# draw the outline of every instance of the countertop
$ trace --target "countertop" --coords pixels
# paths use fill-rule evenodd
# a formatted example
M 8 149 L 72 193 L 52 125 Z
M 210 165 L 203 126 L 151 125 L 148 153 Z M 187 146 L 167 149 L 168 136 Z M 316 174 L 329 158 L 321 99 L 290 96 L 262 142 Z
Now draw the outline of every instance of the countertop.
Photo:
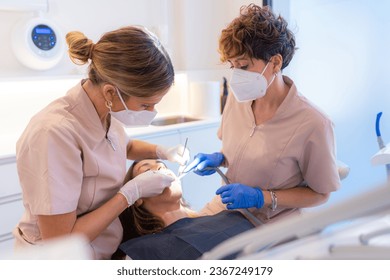
M 219 118 L 208 118 L 199 120 L 183 123 L 174 124 L 161 126 L 157 126 L 151 125 L 146 127 L 134 128 L 126 128 L 126 131 L 129 137 L 134 137 L 147 135 L 156 133 L 161 134 L 168 133 L 177 130 L 185 131 L 188 130 L 197 129 L 201 126 L 204 127 L 213 126 L 219 123 L 221 119 Z M 158 118 L 162 117 L 162 116 L 158 116 Z
M 194 121 L 183 123 L 161 126 L 153 126 L 151 125 L 146 127 L 132 128 L 127 128 L 125 129 L 130 138 L 135 138 L 139 136 L 143 136 L 153 134 L 160 134 L 171 133 L 176 130 L 186 131 L 188 130 L 197 129 L 201 126 L 206 128 L 207 127 L 216 125 L 220 122 L 220 118 L 208 118 L 197 121 Z M 6 160 L 15 157 L 16 149 L 16 142 L 20 135 L 2 135 L 0 141 L 0 160 Z M 157 118 L 168 117 L 165 115 L 163 116 L 157 116 Z

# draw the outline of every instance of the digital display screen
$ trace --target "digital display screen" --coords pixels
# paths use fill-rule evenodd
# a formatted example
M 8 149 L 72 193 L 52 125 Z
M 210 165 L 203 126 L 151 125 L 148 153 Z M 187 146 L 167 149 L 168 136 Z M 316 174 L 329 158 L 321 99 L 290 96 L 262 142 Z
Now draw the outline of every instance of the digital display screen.
M 31 38 L 33 42 L 36 47 L 41 50 L 48 51 L 54 48 L 56 44 L 57 39 L 54 30 L 49 26 L 42 24 L 35 26 L 32 31 Z
M 38 34 L 51 34 L 52 30 L 51 32 L 51 29 L 47 28 L 37 28 L 39 27 L 35 28 L 35 32 Z

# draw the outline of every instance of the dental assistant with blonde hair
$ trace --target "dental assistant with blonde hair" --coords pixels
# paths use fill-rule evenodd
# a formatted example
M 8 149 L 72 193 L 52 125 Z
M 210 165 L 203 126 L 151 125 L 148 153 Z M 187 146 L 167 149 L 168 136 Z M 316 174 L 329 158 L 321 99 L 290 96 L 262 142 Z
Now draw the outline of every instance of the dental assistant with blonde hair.
M 182 146 L 164 147 L 133 139 L 128 139 L 124 127 L 149 125 L 156 114 L 155 107 L 167 93 L 174 81 L 174 69 L 168 54 L 155 35 L 141 27 L 128 26 L 104 34 L 96 44 L 79 31 L 67 33 L 66 39 L 69 49 L 69 56 L 73 62 L 80 65 L 89 63 L 88 78 L 83 80 L 68 91 L 66 95 L 51 103 L 32 118 L 17 143 L 16 152 L 18 173 L 23 194 L 24 214 L 14 231 L 16 241 L 15 249 L 41 244 L 50 239 L 79 233 L 89 239 L 92 259 L 110 259 L 122 240 L 122 227 L 118 217 L 120 213 L 140 198 L 158 195 L 175 180 L 173 176 L 159 171 L 146 172 L 123 185 L 127 159 L 160 158 L 184 164 L 189 156 L 189 152 Z
M 330 118 L 300 93 L 293 81 L 281 73 L 291 62 L 296 49 L 294 34 L 288 29 L 286 20 L 272 12 L 269 7 L 262 7 L 252 4 L 241 8 L 240 13 L 222 32 L 219 41 L 219 50 L 222 62 L 228 62 L 232 69 L 230 84 L 231 91 L 224 109 L 218 136 L 222 142 L 222 151 L 209 154 L 203 153 L 196 155 L 194 160 L 184 171 L 192 170 L 199 175 L 209 175 L 215 172 L 213 168 L 221 166 L 227 167 L 226 175 L 229 183 L 216 190 L 216 197 L 203 209 L 203 213 L 214 213 L 227 209 L 246 208 L 264 223 L 273 221 L 292 213 L 298 213 L 301 208 L 317 206 L 326 202 L 331 194 L 341 186 L 336 163 L 336 152 L 333 123 Z

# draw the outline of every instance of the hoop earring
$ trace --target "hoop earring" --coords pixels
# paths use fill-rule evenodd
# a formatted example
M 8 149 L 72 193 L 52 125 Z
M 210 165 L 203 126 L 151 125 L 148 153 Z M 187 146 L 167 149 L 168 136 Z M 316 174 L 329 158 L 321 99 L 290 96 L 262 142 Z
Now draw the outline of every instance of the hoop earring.
M 112 102 L 110 100 L 106 100 L 105 105 L 111 112 L 112 105 Z

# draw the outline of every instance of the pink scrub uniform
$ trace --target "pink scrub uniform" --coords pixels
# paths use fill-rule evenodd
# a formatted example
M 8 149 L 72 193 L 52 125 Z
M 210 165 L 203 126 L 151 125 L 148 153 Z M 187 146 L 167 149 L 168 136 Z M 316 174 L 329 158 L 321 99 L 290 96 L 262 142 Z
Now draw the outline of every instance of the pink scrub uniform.
M 220 128 L 217 135 L 222 141 L 222 150 L 228 165 L 227 176 L 230 183 L 239 183 L 267 190 L 289 189 L 298 186 L 307 186 L 316 192 L 324 194 L 335 191 L 341 186 L 336 162 L 333 124 L 329 118 L 305 98 L 298 93 L 295 85 L 288 77 L 284 76 L 284 81 L 289 85 L 290 89 L 287 96 L 271 119 L 257 126 L 255 120 L 251 106 L 252 102 L 239 103 L 230 95 L 224 111 Z M 260 209 L 253 208 L 249 209 L 258 218 L 264 223 L 274 220 L 299 209 L 287 209 L 279 206 L 274 212 L 266 206 Z M 226 209 L 218 195 L 200 212 L 204 214 L 211 214 Z
M 16 239 L 15 247 L 19 248 L 23 244 L 38 244 L 41 240 L 41 235 L 38 225 L 37 215 L 52 215 L 69 213 L 76 210 L 78 216 L 93 211 L 115 195 L 121 186 L 126 172 L 126 149 L 128 140 L 122 126 L 115 119 L 111 119 L 111 125 L 107 134 L 93 105 L 80 83 L 70 90 L 67 95 L 53 102 L 33 117 L 17 143 L 16 149 L 18 174 L 23 193 L 23 201 L 25 208 L 25 212 L 14 232 Z M 108 259 L 114 253 L 122 239 L 122 228 L 118 217 L 94 240 L 90 244 L 93 259 Z

